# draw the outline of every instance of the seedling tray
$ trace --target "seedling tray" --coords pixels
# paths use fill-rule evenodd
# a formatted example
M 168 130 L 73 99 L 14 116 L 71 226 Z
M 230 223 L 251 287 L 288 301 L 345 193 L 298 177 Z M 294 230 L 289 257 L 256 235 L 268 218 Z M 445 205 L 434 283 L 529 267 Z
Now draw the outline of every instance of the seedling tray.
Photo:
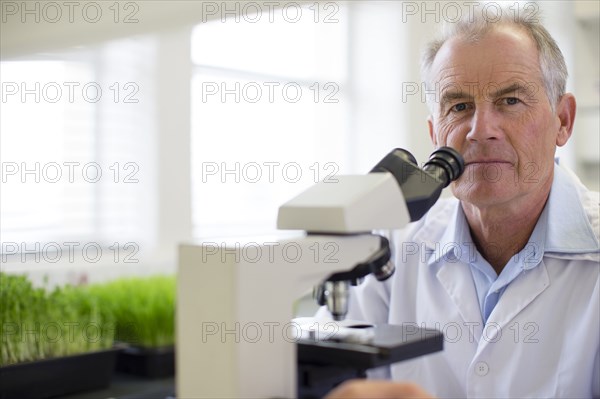
M 151 348 L 130 346 L 123 349 L 117 356 L 116 371 L 151 378 L 163 378 L 173 376 L 175 372 L 175 351 L 174 346 L 161 347 L 157 348 Z
M 117 351 L 122 349 L 114 348 L 106 350 L 31 362 L 27 362 L 0 367 L 0 399 L 41 399 L 84 391 L 100 389 L 108 387 L 114 370 Z

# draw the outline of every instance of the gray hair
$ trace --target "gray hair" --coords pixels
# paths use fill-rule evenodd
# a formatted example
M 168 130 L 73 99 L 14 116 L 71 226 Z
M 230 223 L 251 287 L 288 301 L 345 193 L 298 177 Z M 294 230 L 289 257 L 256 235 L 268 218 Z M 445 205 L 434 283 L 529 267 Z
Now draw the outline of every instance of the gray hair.
M 459 37 L 469 41 L 476 41 L 496 27 L 510 25 L 523 29 L 535 42 L 539 55 L 539 64 L 546 93 L 554 113 L 560 99 L 565 93 L 568 73 L 564 57 L 556 42 L 536 16 L 528 16 L 523 12 L 517 12 L 504 8 L 499 8 L 497 13 L 491 17 L 481 12 L 477 12 L 466 15 L 459 21 L 454 23 L 445 22 L 440 36 L 428 44 L 423 53 L 421 65 L 421 76 L 427 87 L 431 87 L 429 74 L 436 55 L 444 43 L 451 38 Z M 433 112 L 432 105 L 428 100 L 428 105 Z

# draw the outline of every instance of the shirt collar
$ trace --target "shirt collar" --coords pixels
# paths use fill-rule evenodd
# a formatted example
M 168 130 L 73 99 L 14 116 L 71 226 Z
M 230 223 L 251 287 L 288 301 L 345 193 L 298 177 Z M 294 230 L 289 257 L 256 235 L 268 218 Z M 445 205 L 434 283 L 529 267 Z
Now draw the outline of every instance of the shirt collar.
M 447 225 L 438 241 L 434 242 L 431 240 L 435 238 L 435 234 L 426 235 L 429 239 L 425 240 L 428 253 L 428 264 L 433 264 L 443 260 L 450 263 L 454 263 L 460 261 L 466 261 L 477 254 L 477 253 L 470 235 L 470 231 L 464 214 L 459 202 L 455 200 L 455 205 L 451 215 L 447 221 Z M 441 224 L 439 219 L 431 222 L 435 224 Z
M 580 196 L 581 187 L 579 182 L 560 166 L 555 165 L 554 172 L 554 179 L 547 204 L 550 221 L 547 226 L 545 242 L 545 251 L 560 254 L 580 254 L 600 251 L 600 245 L 583 206 Z

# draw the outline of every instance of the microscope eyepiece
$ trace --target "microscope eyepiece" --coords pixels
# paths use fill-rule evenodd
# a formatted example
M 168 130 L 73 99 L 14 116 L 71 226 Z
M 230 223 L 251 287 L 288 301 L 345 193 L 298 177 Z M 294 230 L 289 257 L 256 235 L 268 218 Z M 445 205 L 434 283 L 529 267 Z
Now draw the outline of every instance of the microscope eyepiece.
M 464 172 L 464 161 L 461 155 L 457 151 L 450 147 L 441 147 L 433 152 L 428 161 L 423 165 L 423 170 L 435 176 L 442 181 L 446 188 L 451 182 L 455 180 Z
M 418 166 L 414 158 L 408 151 L 401 149 L 395 149 L 385 157 L 372 169 L 370 173 L 385 172 L 392 173 L 400 187 L 409 212 L 411 221 L 419 220 L 433 205 L 439 197 L 442 189 L 458 178 L 464 172 L 464 161 L 461 155 L 455 150 L 449 147 L 441 147 L 434 151 L 422 169 Z

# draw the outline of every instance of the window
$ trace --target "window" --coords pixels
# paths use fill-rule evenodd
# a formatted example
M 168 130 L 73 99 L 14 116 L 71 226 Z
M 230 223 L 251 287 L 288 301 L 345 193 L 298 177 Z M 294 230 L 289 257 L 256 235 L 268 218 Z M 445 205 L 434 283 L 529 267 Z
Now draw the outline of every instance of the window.
M 315 12 L 316 4 L 294 10 L 277 9 L 271 14 L 244 14 L 198 25 L 193 30 L 191 56 L 193 66 L 192 89 L 192 142 L 191 146 L 193 234 L 196 238 L 206 237 L 274 233 L 277 210 L 280 205 L 315 182 L 342 172 L 350 140 L 346 130 L 349 110 L 347 83 L 347 26 L 346 9 L 338 3 L 319 4 L 320 10 Z
M 110 249 L 104 254 L 113 261 L 121 247 L 136 253 L 149 239 L 143 200 L 149 193 L 148 176 L 151 157 L 152 120 L 148 118 L 152 105 L 144 95 L 151 88 L 152 66 L 146 66 L 144 60 L 153 48 L 153 39 L 132 38 L 62 53 L 42 54 L 20 60 L 1 62 L 2 104 L 1 132 L 2 186 L 0 197 L 2 248 L 3 262 L 15 257 L 17 261 L 29 260 L 54 262 L 68 254 L 80 254 L 98 257 L 98 249 Z

